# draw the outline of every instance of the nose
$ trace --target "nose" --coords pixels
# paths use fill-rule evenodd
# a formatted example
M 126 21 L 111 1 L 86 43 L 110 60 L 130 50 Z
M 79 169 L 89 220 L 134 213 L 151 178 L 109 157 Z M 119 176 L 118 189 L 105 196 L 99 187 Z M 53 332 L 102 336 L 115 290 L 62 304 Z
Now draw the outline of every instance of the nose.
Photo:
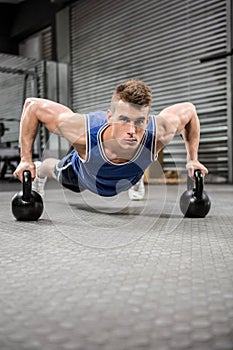
M 135 125 L 133 121 L 132 120 L 129 124 L 129 129 L 128 133 L 130 134 L 134 134 L 135 132 Z

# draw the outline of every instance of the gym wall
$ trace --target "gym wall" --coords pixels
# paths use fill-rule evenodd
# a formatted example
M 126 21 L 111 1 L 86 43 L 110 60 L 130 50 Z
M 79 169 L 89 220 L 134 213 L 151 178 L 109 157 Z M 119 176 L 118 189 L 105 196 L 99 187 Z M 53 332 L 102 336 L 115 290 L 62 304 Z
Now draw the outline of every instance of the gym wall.
M 108 108 L 113 90 L 116 84 L 129 78 L 137 78 L 145 81 L 153 90 L 154 95 L 153 112 L 158 113 L 164 108 L 172 104 L 187 101 L 193 102 L 196 106 L 201 122 L 200 160 L 206 164 L 210 172 L 209 181 L 232 181 L 232 142 L 231 123 L 232 119 L 231 110 L 230 57 L 222 57 L 202 63 L 200 59 L 219 53 L 225 53 L 229 48 L 229 18 L 230 0 L 197 0 L 193 1 L 173 0 L 156 1 L 144 0 L 116 0 L 110 4 L 109 0 L 78 0 L 70 8 L 71 85 L 72 103 L 73 109 L 82 112 Z M 175 169 L 185 172 L 186 153 L 181 138 L 177 137 L 163 152 L 164 171 Z

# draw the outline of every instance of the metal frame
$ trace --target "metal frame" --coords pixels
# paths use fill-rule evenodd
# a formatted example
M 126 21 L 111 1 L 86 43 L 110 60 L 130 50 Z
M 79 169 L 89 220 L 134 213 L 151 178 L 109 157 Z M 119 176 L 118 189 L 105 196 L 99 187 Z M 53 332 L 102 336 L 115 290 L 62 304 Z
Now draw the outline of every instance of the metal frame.
M 232 54 L 233 44 L 233 37 L 232 33 L 233 27 L 233 8 L 231 0 L 227 0 L 227 51 L 232 53 L 227 58 L 227 67 L 228 71 L 227 78 L 227 105 L 228 127 L 228 166 L 229 164 L 228 171 L 228 179 L 229 183 L 233 183 L 233 67 L 233 58 Z
M 46 87 L 46 98 L 63 104 L 69 106 L 70 102 L 69 87 L 69 68 L 67 63 L 63 63 L 51 61 L 46 61 L 45 63 Z M 48 147 L 48 151 L 53 153 L 49 153 L 48 156 L 58 157 L 59 159 L 63 157 L 67 152 L 69 145 L 68 141 L 63 138 L 54 135 L 51 138 L 51 133 L 47 133 L 46 138 L 46 143 Z
M 23 75 L 24 77 L 23 95 L 22 108 L 26 97 L 26 86 L 29 76 L 31 76 L 33 80 L 33 82 L 34 96 L 38 96 L 38 89 L 39 91 L 38 84 L 38 79 L 39 79 L 36 67 L 34 67 L 33 71 L 32 69 L 14 68 L 10 67 L 6 67 L 0 66 L 0 71 L 1 73 L 12 74 Z M 37 154 L 40 159 L 42 155 L 42 152 L 40 132 L 39 132 L 36 138 L 35 144 L 36 146 L 36 150 Z

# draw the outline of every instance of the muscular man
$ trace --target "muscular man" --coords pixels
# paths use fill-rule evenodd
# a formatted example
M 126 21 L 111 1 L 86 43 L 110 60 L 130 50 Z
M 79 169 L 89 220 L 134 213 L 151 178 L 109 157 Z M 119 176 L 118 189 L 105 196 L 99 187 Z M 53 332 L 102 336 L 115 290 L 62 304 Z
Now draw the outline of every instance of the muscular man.
M 187 152 L 187 169 L 189 176 L 193 177 L 194 169 L 200 169 L 204 175 L 208 172 L 207 168 L 198 161 L 198 153 L 200 129 L 199 120 L 194 105 L 188 102 L 176 104 L 163 110 L 158 116 L 149 115 L 152 101 L 152 93 L 150 88 L 143 82 L 136 80 L 129 80 L 115 87 L 110 108 L 107 112 L 99 111 L 85 114 L 74 113 L 67 107 L 49 100 L 34 98 L 28 98 L 25 102 L 22 114 L 20 128 L 21 160 L 14 174 L 22 181 L 23 170 L 30 170 L 33 180 L 33 189 L 43 194 L 43 189 L 47 176 L 55 178 L 65 187 L 75 192 L 79 192 L 87 189 L 102 196 L 113 196 L 120 192 L 128 190 L 132 199 L 140 199 L 132 197 L 132 186 L 141 187 L 143 193 L 142 177 L 145 170 L 157 157 L 158 152 L 173 139 L 176 134 L 182 134 Z M 73 150 L 61 160 L 52 158 L 46 159 L 42 162 L 32 162 L 32 150 L 40 121 L 49 131 L 65 138 L 72 144 Z

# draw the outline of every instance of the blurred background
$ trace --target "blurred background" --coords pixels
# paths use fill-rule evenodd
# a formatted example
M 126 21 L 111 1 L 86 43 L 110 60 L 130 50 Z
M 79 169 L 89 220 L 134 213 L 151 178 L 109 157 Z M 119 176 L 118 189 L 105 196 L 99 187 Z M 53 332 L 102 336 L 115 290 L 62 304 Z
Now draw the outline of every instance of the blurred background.
M 108 108 L 113 90 L 116 84 L 130 78 L 136 78 L 145 81 L 153 90 L 153 101 L 152 112 L 158 114 L 163 108 L 179 102 L 190 101 L 196 105 L 201 124 L 201 136 L 199 158 L 209 169 L 209 174 L 205 180 L 211 183 L 233 183 L 233 149 L 232 96 L 232 0 L 98 0 L 78 0 L 74 1 L 58 0 L 0 0 L 0 175 L 2 181 L 12 180 L 12 174 L 19 160 L 19 144 L 18 139 L 20 116 L 25 97 L 32 96 L 47 98 L 65 104 L 75 111 L 83 113 Z M 181 138 L 177 137 L 158 157 L 165 175 L 165 181 L 180 182 L 185 175 L 186 152 Z M 66 141 L 56 136 L 52 136 L 42 126 L 34 146 L 33 157 L 36 159 L 50 155 L 61 157 L 66 153 L 69 147 Z M 147 182 L 156 182 L 161 180 L 156 172 L 156 168 L 153 164 L 147 173 Z

